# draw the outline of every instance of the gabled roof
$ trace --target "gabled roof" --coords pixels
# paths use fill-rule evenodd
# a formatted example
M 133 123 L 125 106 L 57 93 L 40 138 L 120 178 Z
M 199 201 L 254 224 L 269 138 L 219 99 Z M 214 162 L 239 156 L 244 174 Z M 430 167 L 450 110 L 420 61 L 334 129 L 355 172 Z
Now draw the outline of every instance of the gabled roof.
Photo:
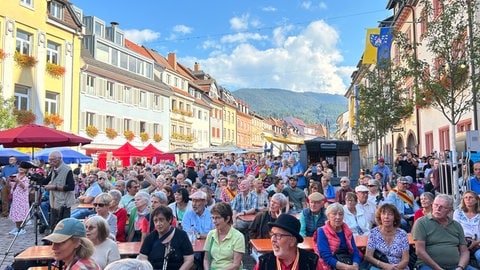
M 145 47 L 141 46 L 140 46 L 125 38 L 125 47 L 133 51 L 146 57 L 150 59 L 152 59 L 151 55 L 146 51 Z
M 74 11 L 72 3 L 68 0 L 56 0 L 60 3 L 64 4 L 64 6 L 68 13 L 64 13 L 64 17 L 63 20 L 61 20 L 55 17 L 50 15 L 47 9 L 47 13 L 48 19 L 55 21 L 61 24 L 69 27 L 73 29 L 79 30 L 78 34 L 82 33 L 82 27 L 83 25 L 80 17 L 79 19 Z
M 188 92 L 173 86 L 170 86 L 171 89 L 176 93 L 188 98 L 193 98 L 191 99 L 195 98 L 189 93 Z

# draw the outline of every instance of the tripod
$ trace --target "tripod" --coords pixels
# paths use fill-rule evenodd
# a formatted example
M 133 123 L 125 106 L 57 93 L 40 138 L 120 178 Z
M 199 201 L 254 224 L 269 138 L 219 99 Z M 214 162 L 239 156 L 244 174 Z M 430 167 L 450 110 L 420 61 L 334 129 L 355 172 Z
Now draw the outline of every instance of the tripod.
M 35 245 L 38 245 L 38 220 L 41 216 L 44 225 L 46 225 L 49 229 L 49 224 L 44 214 L 40 208 L 41 189 L 42 189 L 40 185 L 32 185 L 31 187 L 35 192 L 35 197 L 34 201 L 30 207 L 27 215 L 21 224 L 19 228 L 8 248 L 0 264 L 0 265 L 4 265 L 3 264 L 15 242 L 19 234 L 20 230 L 24 229 L 25 225 L 32 215 L 34 219 L 35 237 Z

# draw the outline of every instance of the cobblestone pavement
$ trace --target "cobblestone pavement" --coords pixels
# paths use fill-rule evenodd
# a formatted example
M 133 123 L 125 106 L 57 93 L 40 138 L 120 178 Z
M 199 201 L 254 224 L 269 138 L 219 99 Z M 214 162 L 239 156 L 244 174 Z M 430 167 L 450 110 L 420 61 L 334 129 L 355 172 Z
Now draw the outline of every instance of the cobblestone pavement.
M 33 224 L 33 220 L 31 220 L 31 224 L 25 226 L 26 234 L 15 236 L 8 233 L 16 226 L 13 222 L 6 217 L 1 216 L 0 219 L 0 269 L 4 270 L 7 266 L 12 264 L 14 260 L 14 255 L 18 253 L 26 248 L 30 246 L 35 245 L 35 232 Z M 38 234 L 38 239 L 37 244 L 41 246 L 42 242 L 41 239 L 45 234 Z

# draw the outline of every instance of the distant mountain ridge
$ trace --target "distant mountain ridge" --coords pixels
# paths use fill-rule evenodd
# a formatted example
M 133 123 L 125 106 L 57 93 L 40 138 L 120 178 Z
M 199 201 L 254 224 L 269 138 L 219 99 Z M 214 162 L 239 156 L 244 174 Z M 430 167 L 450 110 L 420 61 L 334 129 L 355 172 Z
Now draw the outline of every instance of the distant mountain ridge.
M 348 109 L 348 103 L 346 98 L 341 95 L 307 92 L 295 92 L 283 89 L 263 88 L 258 89 L 254 88 L 243 88 L 232 92 L 233 95 L 249 104 L 250 109 L 265 117 L 269 117 L 282 118 L 288 116 L 292 116 L 300 119 L 307 123 L 318 123 L 325 124 L 327 118 L 331 128 L 334 128 L 337 117 Z

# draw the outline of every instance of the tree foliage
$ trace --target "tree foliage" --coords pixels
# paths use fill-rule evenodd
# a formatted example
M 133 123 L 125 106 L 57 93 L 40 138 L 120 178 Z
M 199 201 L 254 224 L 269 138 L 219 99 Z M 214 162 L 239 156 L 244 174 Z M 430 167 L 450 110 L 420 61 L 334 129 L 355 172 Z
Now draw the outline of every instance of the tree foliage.
M 470 44 L 468 33 L 469 26 L 468 11 L 476 13 L 477 8 L 473 0 L 440 1 L 440 6 L 432 6 L 429 0 L 421 0 L 419 4 L 424 7 L 421 20 L 427 20 L 426 30 L 421 37 L 422 43 L 414 44 L 404 36 L 398 39 L 400 45 L 403 50 L 403 60 L 409 68 L 410 76 L 416 76 L 419 83 L 416 89 L 416 102 L 418 107 L 431 107 L 440 111 L 452 125 L 456 125 L 464 114 L 470 111 L 473 100 L 472 89 L 472 83 L 478 81 L 478 76 L 470 77 L 469 66 L 473 62 L 477 67 L 479 63 L 480 40 L 478 35 L 472 35 Z M 412 45 L 427 52 L 429 59 L 420 58 L 408 52 Z M 473 33 L 478 33 L 478 24 L 472 21 Z
M 13 97 L 6 99 L 4 97 L 2 87 L 0 84 L 0 130 L 8 129 L 12 128 L 16 126 L 16 119 L 12 112 L 13 112 L 15 98 Z
M 398 67 L 394 67 L 390 61 L 386 61 L 374 67 L 376 69 L 368 70 L 365 75 L 365 84 L 360 84 L 357 97 L 359 102 L 357 123 L 354 128 L 354 132 L 361 143 L 369 143 L 379 137 L 383 136 L 404 119 L 410 116 L 413 111 L 413 104 L 407 94 L 402 83 L 404 80 L 404 70 Z

